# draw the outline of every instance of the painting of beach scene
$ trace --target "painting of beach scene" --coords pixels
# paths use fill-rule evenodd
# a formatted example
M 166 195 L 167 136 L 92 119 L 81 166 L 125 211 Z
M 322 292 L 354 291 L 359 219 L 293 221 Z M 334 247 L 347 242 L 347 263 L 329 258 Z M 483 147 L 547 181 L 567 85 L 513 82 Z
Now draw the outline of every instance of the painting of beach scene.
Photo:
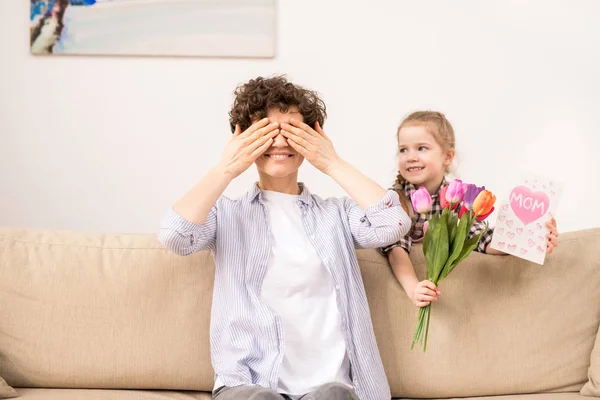
M 275 56 L 275 37 L 276 23 L 275 0 L 30 0 L 30 50 L 32 54 L 105 55 L 188 56 L 269 58 Z

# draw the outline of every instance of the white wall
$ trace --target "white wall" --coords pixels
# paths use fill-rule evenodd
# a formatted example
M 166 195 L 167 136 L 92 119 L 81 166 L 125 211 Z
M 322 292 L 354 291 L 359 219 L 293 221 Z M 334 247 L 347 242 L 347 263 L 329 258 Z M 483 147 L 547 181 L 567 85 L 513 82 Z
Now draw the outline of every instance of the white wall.
M 485 185 L 501 196 L 528 171 L 562 180 L 566 186 L 556 215 L 561 232 L 600 226 L 600 213 L 593 211 L 600 197 L 599 125 L 600 93 L 600 0 L 407 1 L 278 1 L 278 57 L 267 60 L 164 58 L 74 57 L 32 57 L 28 48 L 28 0 L 0 0 L 0 50 L 0 225 L 117 232 L 155 232 L 164 211 L 219 159 L 222 147 L 229 137 L 227 114 L 235 85 L 258 75 L 285 73 L 296 82 L 319 91 L 328 105 L 329 117 L 325 127 L 341 155 L 378 182 L 387 187 L 395 177 L 395 133 L 397 125 L 408 112 L 423 108 L 443 110 L 455 127 L 460 162 L 457 173 L 466 180 Z M 333 181 L 305 164 L 299 177 L 324 196 L 344 194 Z M 247 189 L 257 176 L 253 168 L 231 184 L 226 193 L 235 197 Z

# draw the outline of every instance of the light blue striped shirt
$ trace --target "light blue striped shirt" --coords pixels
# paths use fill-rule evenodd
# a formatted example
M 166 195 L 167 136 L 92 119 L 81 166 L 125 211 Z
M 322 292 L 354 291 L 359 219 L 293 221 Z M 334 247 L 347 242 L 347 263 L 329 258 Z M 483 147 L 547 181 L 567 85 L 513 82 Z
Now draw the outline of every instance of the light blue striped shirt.
M 188 255 L 201 250 L 209 250 L 214 254 L 216 268 L 211 316 L 210 338 L 212 364 L 218 378 L 225 386 L 257 385 L 277 391 L 280 365 L 283 357 L 284 333 L 281 321 L 260 299 L 261 285 L 266 272 L 270 251 L 268 219 L 260 190 L 256 184 L 240 199 L 219 198 L 203 224 L 191 223 L 172 210 L 165 216 L 158 238 L 165 247 L 180 255 Z M 305 230 L 319 256 L 332 275 L 336 289 L 343 333 L 350 362 L 353 387 L 361 400 L 380 400 L 392 398 L 376 342 L 355 248 L 380 248 L 395 242 L 408 233 L 411 221 L 401 206 L 396 192 L 389 190 L 379 202 L 364 210 L 348 197 L 323 199 L 310 193 L 306 186 L 300 184 L 301 192 L 298 201 Z

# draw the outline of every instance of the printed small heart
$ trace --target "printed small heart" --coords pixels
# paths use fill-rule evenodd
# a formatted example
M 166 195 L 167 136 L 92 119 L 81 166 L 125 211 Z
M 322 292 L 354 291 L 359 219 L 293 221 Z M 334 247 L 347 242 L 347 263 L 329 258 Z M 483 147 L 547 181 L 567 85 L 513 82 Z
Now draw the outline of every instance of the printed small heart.
M 544 189 L 547 189 L 546 185 L 542 185 L 543 190 Z
M 499 242 L 498 241 L 497 246 L 502 249 L 503 247 L 504 249 L 505 243 L 506 242 Z
M 509 245 L 508 248 L 508 250 L 512 252 L 516 250 L 516 245 Z
M 537 250 L 539 253 L 543 253 L 546 251 L 540 246 L 539 247 L 538 245 Z
M 514 221 L 512 220 L 508 220 L 507 219 L 506 224 L 508 227 L 512 227 Z
M 553 191 L 550 191 L 550 194 L 553 196 L 557 194 Z
M 540 191 L 534 192 L 524 186 L 518 186 L 513 189 L 509 197 L 510 199 L 510 205 L 516 216 L 520 220 L 526 225 L 533 222 L 543 216 L 549 210 L 549 199 L 546 193 Z
M 531 239 L 529 239 L 528 242 L 529 247 L 533 247 L 535 245 L 535 241 Z
M 530 229 L 528 229 L 528 233 L 531 237 L 534 233 L 534 231 Z
M 499 217 L 498 215 L 498 220 L 500 221 L 504 221 L 506 218 L 506 216 L 504 215 L 500 215 Z
M 543 242 L 544 240 L 545 239 L 541 236 L 539 236 L 538 235 L 537 240 Z
M 523 232 L 523 228 L 517 228 L 516 230 L 519 235 L 521 235 Z
M 503 208 L 501 209 L 507 211 L 509 207 L 509 205 L 507 204 L 503 205 L 502 206 L 501 208 Z
M 507 235 L 510 239 L 513 239 L 515 236 L 516 235 L 512 232 L 508 232 Z
M 527 250 L 523 248 L 520 249 L 520 254 L 523 255 L 525 255 L 527 252 Z
M 538 230 L 542 229 L 542 225 L 540 223 L 536 223 L 536 226 Z
M 504 228 L 500 228 L 499 230 L 498 228 L 498 234 L 501 235 L 504 233 Z

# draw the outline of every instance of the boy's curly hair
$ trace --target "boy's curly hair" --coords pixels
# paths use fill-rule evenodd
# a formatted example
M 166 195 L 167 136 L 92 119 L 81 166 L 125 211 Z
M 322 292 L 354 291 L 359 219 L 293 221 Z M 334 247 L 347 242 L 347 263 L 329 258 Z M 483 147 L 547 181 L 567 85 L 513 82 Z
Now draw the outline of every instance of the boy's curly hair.
M 274 107 L 285 113 L 292 106 L 296 106 L 303 117 L 305 123 L 314 128 L 317 121 L 322 128 L 327 117 L 325 104 L 320 98 L 317 92 L 308 90 L 290 82 L 283 76 L 276 76 L 268 78 L 259 77 L 237 87 L 234 93 L 235 99 L 229 114 L 230 127 L 234 133 L 236 124 L 239 124 L 242 132 L 249 128 L 253 122 L 266 117 L 268 110 Z

